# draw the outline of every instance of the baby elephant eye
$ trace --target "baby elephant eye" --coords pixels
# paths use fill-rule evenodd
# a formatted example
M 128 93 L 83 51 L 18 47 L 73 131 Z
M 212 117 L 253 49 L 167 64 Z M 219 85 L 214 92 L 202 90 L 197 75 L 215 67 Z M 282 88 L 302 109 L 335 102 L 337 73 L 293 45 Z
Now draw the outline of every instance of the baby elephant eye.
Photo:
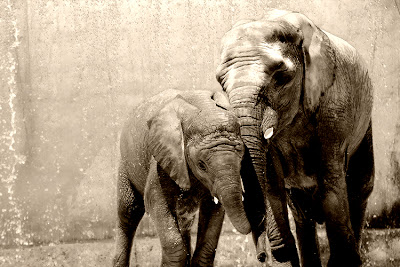
M 199 160 L 198 165 L 199 169 L 205 172 L 207 171 L 207 167 L 205 162 L 201 160 Z

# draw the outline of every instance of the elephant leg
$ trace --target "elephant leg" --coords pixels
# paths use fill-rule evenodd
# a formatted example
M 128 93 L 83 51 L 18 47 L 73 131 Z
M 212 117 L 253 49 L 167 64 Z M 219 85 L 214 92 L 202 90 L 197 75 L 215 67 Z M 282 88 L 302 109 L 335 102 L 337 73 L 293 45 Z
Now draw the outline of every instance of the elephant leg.
M 286 193 L 284 183 L 284 176 L 282 167 L 280 163 L 279 158 L 273 148 L 270 146 L 270 150 L 267 154 L 267 165 L 268 181 L 265 186 L 266 190 L 266 196 L 268 197 L 265 202 L 267 207 L 266 216 L 266 221 L 267 235 L 270 242 L 273 266 L 300 266 L 295 241 L 290 229 L 287 207 Z
M 319 245 L 318 238 L 316 230 L 316 224 L 313 220 L 309 220 L 301 222 L 296 221 L 296 234 L 298 239 L 298 243 L 301 259 L 302 266 L 309 266 L 322 267 L 320 258 Z
M 144 214 L 144 207 L 143 198 L 132 185 L 128 177 L 128 173 L 124 170 L 124 166 L 121 164 L 119 172 L 118 185 L 117 183 L 118 191 L 117 197 L 118 205 L 118 218 L 116 234 L 116 246 L 113 261 L 113 266 L 122 266 L 126 267 L 129 266 L 129 260 L 133 238 L 138 225 Z
M 187 238 L 187 234 L 182 235 L 180 231 L 176 221 L 174 217 L 167 209 L 168 209 L 167 205 L 162 205 L 162 203 L 154 203 L 159 207 L 151 210 L 150 214 L 156 226 L 157 231 L 159 235 L 162 251 L 162 259 L 161 266 L 185 266 L 189 265 L 190 261 L 190 252 L 188 249 L 186 244 L 187 240 L 186 236 Z
M 347 185 L 351 222 L 358 248 L 360 246 L 361 232 L 364 225 L 365 217 L 365 212 L 369 195 L 371 194 L 374 184 L 374 160 L 372 138 L 372 128 L 370 123 L 367 133 L 356 152 L 350 159 L 347 172 Z
M 184 206 L 183 210 L 181 210 L 177 208 L 175 217 L 176 217 L 178 228 L 182 236 L 183 243 L 185 247 L 187 252 L 186 256 L 190 259 L 191 257 L 191 231 L 192 227 L 195 217 L 195 212 L 188 212 Z M 182 214 L 178 213 L 182 211 Z
M 174 202 L 169 196 L 166 197 L 165 192 L 169 191 L 168 189 L 162 190 L 160 183 L 160 179 L 164 179 L 166 181 L 165 177 L 159 177 L 156 170 L 151 166 L 145 192 L 145 203 L 146 209 L 155 225 L 160 241 L 162 252 L 162 257 L 161 266 L 186 266 L 190 265 L 190 248 L 188 248 L 186 242 L 188 241 L 186 231 L 182 234 L 179 227 L 176 215 L 172 213 L 171 208 L 176 204 L 167 202 L 167 197 Z M 171 190 L 172 194 L 177 193 L 173 190 Z
M 221 204 L 216 204 L 212 201 L 211 196 L 203 198 L 200 206 L 198 228 L 197 236 L 196 247 L 193 257 L 191 266 L 213 266 L 216 250 L 218 243 L 223 223 L 224 217 L 225 212 Z
M 276 220 L 271 206 L 267 205 L 266 225 L 267 231 L 267 236 L 270 243 L 272 260 L 272 266 L 277 267 L 298 267 L 300 266 L 296 247 L 294 238 L 292 234 L 288 235 L 282 235 L 283 231 L 281 229 L 283 228 L 278 226 L 278 222 Z M 290 228 L 288 224 L 289 232 Z
M 306 198 L 307 198 L 302 191 L 294 189 L 290 191 L 289 205 L 292 211 L 293 216 L 295 220 L 296 226 L 297 243 L 299 249 L 302 266 L 311 267 L 321 267 L 321 264 L 318 238 L 316 230 L 316 224 L 314 220 L 310 218 L 311 214 L 309 209 L 303 204 L 309 204 Z
M 349 206 L 345 173 L 344 174 L 345 158 L 344 153 L 340 153 L 339 145 L 334 145 L 333 148 L 323 151 L 322 158 L 324 163 L 323 180 L 320 187 L 323 192 L 322 201 L 322 205 L 326 222 L 326 227 L 330 248 L 330 258 L 328 263 L 328 267 L 339 266 L 360 266 L 362 263 L 353 229 L 351 224 Z M 329 156 L 326 154 L 329 150 Z M 338 152 L 331 152 L 334 150 Z

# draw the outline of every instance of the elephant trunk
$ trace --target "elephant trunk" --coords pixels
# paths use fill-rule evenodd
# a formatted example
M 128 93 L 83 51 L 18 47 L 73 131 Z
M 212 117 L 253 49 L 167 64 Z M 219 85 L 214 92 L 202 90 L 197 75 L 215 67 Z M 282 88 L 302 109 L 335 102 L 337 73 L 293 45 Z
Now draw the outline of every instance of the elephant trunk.
M 246 85 L 232 88 L 228 93 L 230 99 L 231 105 L 235 111 L 239 121 L 241 130 L 241 135 L 250 155 L 251 161 L 260 184 L 264 192 L 266 165 L 266 142 L 263 138 L 261 125 L 263 116 L 263 111 L 265 108 L 265 104 L 261 102 L 256 105 L 257 99 L 257 94 L 260 89 L 258 86 L 252 85 Z
M 242 76 L 237 84 L 231 82 L 229 90 L 227 89 L 231 104 L 237 115 L 241 126 L 241 135 L 246 146 L 256 175 L 262 190 L 268 198 L 264 196 L 265 206 L 261 206 L 255 197 L 249 200 L 249 203 L 245 204 L 249 219 L 251 223 L 257 251 L 257 256 L 260 261 L 264 261 L 266 257 L 265 245 L 262 233 L 264 230 L 264 217 L 267 222 L 267 231 L 272 250 L 283 251 L 293 250 L 294 244 L 294 239 L 290 232 L 289 223 L 283 214 L 287 214 L 286 201 L 284 193 L 284 189 L 277 178 L 274 167 L 269 168 L 266 164 L 272 164 L 272 158 L 267 157 L 267 141 L 264 136 L 262 124 L 268 124 L 266 128 L 277 124 L 276 118 L 276 114 L 272 112 L 272 119 L 266 120 L 265 116 L 271 109 L 262 101 L 258 101 L 258 94 L 261 88 L 253 83 L 245 83 Z M 265 216 L 261 217 L 260 212 L 263 207 Z M 296 259 L 294 259 L 294 266 L 296 266 Z M 283 262 L 287 260 L 280 257 Z M 258 207 L 256 211 L 254 207 Z M 291 252 L 286 255 L 291 255 Z
M 216 194 L 221 202 L 232 224 L 236 230 L 243 234 L 247 234 L 251 232 L 251 227 L 249 222 L 247 218 L 242 199 L 243 199 L 241 181 L 240 182 L 241 177 L 237 175 L 233 176 L 230 174 L 222 174 L 215 184 L 215 190 Z
M 240 86 L 228 91 L 231 104 L 238 118 L 240 124 L 242 139 L 247 149 L 242 168 L 245 191 L 247 192 L 244 203 L 248 218 L 251 224 L 253 237 L 256 247 L 257 257 L 259 261 L 264 262 L 267 256 L 265 240 L 265 223 L 266 207 L 264 202 L 266 163 L 265 142 L 262 138 L 261 124 L 262 118 L 263 102 L 256 106 L 256 100 L 257 93 L 261 88 L 251 85 Z M 254 189 L 260 187 L 260 192 Z

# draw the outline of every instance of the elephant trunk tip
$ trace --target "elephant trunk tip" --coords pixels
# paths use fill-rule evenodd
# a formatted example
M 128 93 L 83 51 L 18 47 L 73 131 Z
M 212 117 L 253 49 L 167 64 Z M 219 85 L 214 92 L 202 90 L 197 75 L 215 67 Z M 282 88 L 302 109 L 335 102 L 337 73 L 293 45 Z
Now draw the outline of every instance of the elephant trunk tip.
M 244 209 L 243 202 L 244 199 L 242 194 L 236 198 L 241 202 L 229 200 L 222 198 L 220 198 L 222 203 L 229 218 L 232 224 L 237 231 L 242 234 L 246 235 L 250 233 L 251 231 L 251 226 L 249 221 L 248 220 Z
M 242 229 L 242 231 L 237 230 L 241 233 L 241 234 L 246 235 L 250 233 L 251 231 L 251 229 L 250 224 L 249 226 Z
M 249 223 L 238 223 L 232 220 L 231 221 L 231 222 L 237 231 L 241 234 L 246 235 L 250 233 L 251 231 L 251 227 Z
M 263 263 L 264 262 L 266 261 L 267 257 L 267 255 L 265 251 L 262 251 L 258 253 L 256 257 L 257 257 L 258 261 Z

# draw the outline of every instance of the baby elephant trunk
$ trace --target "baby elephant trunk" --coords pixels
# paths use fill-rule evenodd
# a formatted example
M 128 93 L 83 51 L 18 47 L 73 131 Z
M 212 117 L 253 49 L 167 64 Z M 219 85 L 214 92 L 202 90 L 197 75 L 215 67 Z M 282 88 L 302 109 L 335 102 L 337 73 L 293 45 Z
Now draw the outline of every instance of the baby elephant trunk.
M 234 178 L 232 175 L 223 175 L 218 177 L 216 183 L 215 183 L 217 195 L 223 206 L 231 222 L 238 232 L 242 234 L 247 234 L 251 232 L 251 227 L 246 215 L 244 208 L 243 201 L 242 184 L 240 175 L 236 174 Z

